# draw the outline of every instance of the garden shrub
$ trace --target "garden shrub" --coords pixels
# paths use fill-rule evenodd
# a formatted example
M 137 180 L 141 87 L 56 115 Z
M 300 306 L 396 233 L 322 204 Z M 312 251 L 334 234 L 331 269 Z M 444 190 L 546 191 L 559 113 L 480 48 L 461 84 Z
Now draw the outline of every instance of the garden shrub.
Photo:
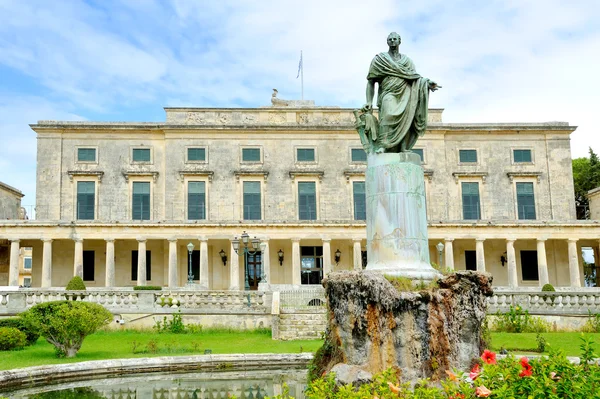
M 498 312 L 495 314 L 495 318 L 492 329 L 495 331 L 502 332 L 519 333 L 532 332 L 536 333 L 547 332 L 550 330 L 550 323 L 549 323 L 538 317 L 534 317 L 530 316 L 528 311 L 524 310 L 519 306 L 515 307 L 511 306 L 509 312 L 505 313 Z
M 0 351 L 5 351 L 17 349 L 22 349 L 27 343 L 27 339 L 25 333 L 16 328 L 12 327 L 0 327 Z
M 600 332 L 600 314 L 593 314 L 588 308 L 588 319 L 583 329 L 584 332 L 589 332 L 596 333 Z
M 335 376 L 331 373 L 310 382 L 304 394 L 307 399 L 358 399 L 369 398 L 390 399 L 394 398 L 415 399 L 461 399 L 487 397 L 498 398 L 600 398 L 600 366 L 593 362 L 595 355 L 591 339 L 582 338 L 580 364 L 571 363 L 561 351 L 552 351 L 549 356 L 531 360 L 525 357 L 518 359 L 511 356 L 497 360 L 496 354 L 487 350 L 482 354 L 481 358 L 470 371 L 446 370 L 448 378 L 442 381 L 422 380 L 413 385 L 407 382 L 402 383 L 399 370 L 389 369 L 373 377 L 373 382 L 364 384 L 357 388 L 349 385 L 336 387 Z M 283 394 L 276 396 L 280 399 L 291 399 L 289 391 L 284 389 Z
M 556 291 L 552 284 L 551 284 L 547 283 L 549 284 L 544 284 L 541 290 L 543 292 L 554 292 Z
M 162 290 L 162 287 L 160 286 L 134 286 L 133 289 L 137 291 L 138 290 L 142 291 L 145 290 Z
M 81 277 L 77 276 L 74 276 L 69 282 L 66 287 L 66 290 L 78 291 L 82 291 L 87 289 Z
M 40 332 L 47 341 L 54 346 L 58 357 L 74 357 L 82 345 L 84 338 L 112 320 L 112 314 L 99 304 L 76 301 L 55 301 L 38 304 L 21 314 L 22 318 Z
M 13 318 L 0 319 L 0 327 L 9 327 L 16 328 L 26 334 L 27 341 L 26 345 L 31 345 L 37 342 L 40 335 L 35 329 L 24 320 L 21 318 L 17 317 Z

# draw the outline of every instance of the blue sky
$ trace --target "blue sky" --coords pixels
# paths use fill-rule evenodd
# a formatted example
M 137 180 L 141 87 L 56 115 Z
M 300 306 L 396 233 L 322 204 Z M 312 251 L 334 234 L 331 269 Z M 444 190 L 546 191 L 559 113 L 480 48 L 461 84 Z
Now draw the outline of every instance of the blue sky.
M 268 105 L 272 88 L 277 88 L 283 99 L 299 99 L 301 82 L 296 78 L 300 49 L 304 54 L 306 99 L 314 99 L 318 105 L 358 107 L 364 103 L 365 77 L 372 56 L 387 49 L 385 38 L 391 30 L 402 35 L 401 51 L 411 56 L 420 74 L 435 80 L 444 88 L 430 96 L 430 107 L 443 107 L 445 122 L 523 122 L 566 121 L 578 127 L 571 140 L 573 157 L 586 156 L 588 145 L 600 152 L 597 118 L 600 88 L 598 73 L 600 62 L 600 3 L 596 0 L 563 1 L 547 0 L 484 1 L 412 0 L 245 1 L 171 0 L 0 0 L 0 180 L 24 191 L 23 205 L 35 204 L 36 139 L 28 124 L 41 120 L 164 121 L 164 106 L 250 107 Z

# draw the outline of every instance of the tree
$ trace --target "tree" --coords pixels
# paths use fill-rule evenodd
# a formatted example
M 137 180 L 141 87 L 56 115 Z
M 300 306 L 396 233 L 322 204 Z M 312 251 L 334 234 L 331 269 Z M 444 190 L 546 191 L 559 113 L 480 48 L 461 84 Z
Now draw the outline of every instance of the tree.
M 600 186 L 600 160 L 591 148 L 589 148 L 589 158 L 585 158 L 585 157 L 573 159 L 572 164 L 574 184 L 577 219 L 589 219 L 589 205 L 587 197 L 588 191 Z
M 112 320 L 112 314 L 102 306 L 97 304 L 78 301 L 55 301 L 36 305 L 27 311 L 21 314 L 22 318 L 32 325 L 50 343 L 55 346 L 57 356 L 74 357 L 82 345 L 84 338 Z

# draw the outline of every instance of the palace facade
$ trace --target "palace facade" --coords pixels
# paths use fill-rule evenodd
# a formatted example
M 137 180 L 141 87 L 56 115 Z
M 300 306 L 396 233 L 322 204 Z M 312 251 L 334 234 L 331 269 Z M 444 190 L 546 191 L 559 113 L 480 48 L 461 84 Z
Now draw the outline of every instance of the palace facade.
M 9 285 L 19 285 L 18 256 L 22 247 L 32 248 L 31 285 L 35 287 L 64 287 L 74 275 L 80 275 L 88 287 L 124 287 L 146 285 L 189 288 L 189 274 L 195 288 L 221 290 L 263 289 L 317 284 L 331 270 L 362 269 L 366 262 L 365 183 L 366 157 L 355 130 L 352 110 L 333 107 L 283 107 L 237 109 L 166 108 L 166 123 L 83 122 L 40 121 L 30 126 L 38 136 L 36 220 L 0 220 L 0 239 L 10 243 Z M 538 287 L 548 282 L 556 286 L 582 287 L 586 282 L 580 247 L 599 247 L 600 230 L 594 221 L 576 221 L 569 135 L 576 129 L 565 122 L 497 124 L 442 123 L 442 109 L 430 109 L 428 131 L 413 149 L 422 157 L 425 179 L 431 260 L 446 268 L 487 270 L 494 275 L 494 286 Z M 242 232 L 249 234 L 249 253 L 243 253 Z

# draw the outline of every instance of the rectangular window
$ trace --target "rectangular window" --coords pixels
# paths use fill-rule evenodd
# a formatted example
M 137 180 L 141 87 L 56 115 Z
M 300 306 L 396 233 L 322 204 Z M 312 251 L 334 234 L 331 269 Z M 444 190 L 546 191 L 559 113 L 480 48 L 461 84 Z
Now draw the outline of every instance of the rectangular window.
M 96 160 L 96 149 L 94 148 L 78 148 L 77 153 L 77 160 L 80 162 L 95 162 Z
M 32 258 L 30 257 L 25 257 L 24 260 L 24 269 L 32 269 Z
M 301 284 L 321 284 L 323 276 L 322 273 L 322 268 L 323 250 L 322 246 L 316 247 L 306 247 L 300 247 L 301 257 Z
M 83 252 L 83 281 L 95 281 L 95 251 L 85 250 Z
M 263 274 L 262 265 L 262 255 L 261 251 L 257 251 L 253 254 L 249 253 L 245 255 L 245 271 L 248 283 L 246 287 L 250 290 L 258 290 L 258 285 L 262 279 Z
M 190 181 L 188 184 L 188 220 L 202 220 L 206 219 L 206 201 L 205 186 L 205 182 L 197 182 Z
M 193 280 L 195 281 L 199 281 L 200 279 L 200 251 L 198 250 L 193 250 L 191 256 L 191 271 L 193 275 Z M 188 271 L 189 274 L 189 269 Z M 188 267 L 189 268 L 189 264 Z
M 354 220 L 366 220 L 366 201 L 365 186 L 365 182 L 361 182 L 355 181 L 353 184 L 353 189 L 354 211 Z
M 476 251 L 470 250 L 466 250 L 465 253 L 465 270 L 469 270 L 476 271 Z
M 299 220 L 317 220 L 316 201 L 316 186 L 315 182 L 299 182 L 298 186 Z
M 533 188 L 533 183 L 525 183 L 516 183 L 517 196 L 518 218 L 521 220 L 536 220 L 535 204 Z
M 151 160 L 151 153 L 150 149 L 133 149 L 132 156 L 133 161 L 136 162 L 150 162 Z
M 527 149 L 516 149 L 514 150 L 513 151 L 513 158 L 515 163 L 531 163 L 532 161 L 532 157 L 531 150 Z
M 77 220 L 94 220 L 95 208 L 95 182 L 91 181 L 78 181 L 77 184 Z
M 520 252 L 522 273 L 522 277 L 523 281 L 539 281 L 538 269 L 538 265 L 537 250 L 522 250 Z
M 366 162 L 367 160 L 367 155 L 364 149 L 358 148 L 354 148 L 352 149 L 351 150 L 351 161 L 354 162 Z
M 261 183 L 258 181 L 244 181 L 243 184 L 243 212 L 244 220 L 261 220 Z
M 298 148 L 297 151 L 297 162 L 314 162 L 315 160 L 315 150 L 312 148 Z
M 460 163 L 477 163 L 477 151 L 475 150 L 459 150 L 459 159 Z
M 133 182 L 132 209 L 132 220 L 150 220 L 150 182 Z
M 138 259 L 138 250 L 132 250 L 131 277 L 131 281 L 137 281 Z M 151 251 L 147 250 L 146 253 L 146 280 L 149 281 L 151 280 Z
M 24 277 L 23 282 L 23 286 L 27 288 L 30 288 L 31 286 L 31 278 L 29 277 Z
M 411 151 L 419 155 L 421 159 L 421 162 L 424 162 L 424 151 L 423 149 L 419 149 L 413 148 Z
M 245 162 L 259 162 L 261 161 L 260 148 L 243 148 L 242 151 L 242 161 Z
M 479 187 L 479 183 L 475 182 L 462 182 L 462 191 L 463 213 L 463 219 L 468 220 L 477 220 L 481 218 L 480 209 Z
M 187 157 L 188 161 L 205 161 L 206 159 L 206 152 L 205 148 L 188 148 L 187 151 Z

